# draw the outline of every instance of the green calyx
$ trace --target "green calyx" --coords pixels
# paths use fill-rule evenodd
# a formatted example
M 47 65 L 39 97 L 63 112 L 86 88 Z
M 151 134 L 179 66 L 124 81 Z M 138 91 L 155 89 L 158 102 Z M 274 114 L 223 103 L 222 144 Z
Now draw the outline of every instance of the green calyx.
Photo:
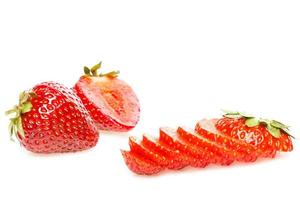
M 11 116 L 9 125 L 9 129 L 10 137 L 13 141 L 13 136 L 17 136 L 18 132 L 23 139 L 24 136 L 24 132 L 22 124 L 22 117 L 21 119 L 22 114 L 29 112 L 32 108 L 32 105 L 30 101 L 28 100 L 31 98 L 35 98 L 36 96 L 36 94 L 30 91 L 28 92 L 24 91 L 20 93 L 19 98 L 19 104 L 15 106 L 11 109 L 5 112 L 5 115 Z
M 97 77 L 103 77 L 116 78 L 119 74 L 121 72 L 117 71 L 113 71 L 106 73 L 100 73 L 99 75 L 98 71 L 101 67 L 102 66 L 102 62 L 99 62 L 99 63 L 90 68 L 85 66 L 84 67 L 84 73 L 86 76 Z
M 245 125 L 249 127 L 253 127 L 257 126 L 261 124 L 265 126 L 271 135 L 276 138 L 279 138 L 281 134 L 281 131 L 286 134 L 287 134 L 291 137 L 294 138 L 290 133 L 289 127 L 290 129 L 290 127 L 278 121 L 274 120 L 265 119 L 261 118 L 257 118 L 252 115 L 246 113 L 234 111 L 223 110 L 223 111 L 225 114 L 223 116 L 228 118 L 237 119 L 245 118 Z

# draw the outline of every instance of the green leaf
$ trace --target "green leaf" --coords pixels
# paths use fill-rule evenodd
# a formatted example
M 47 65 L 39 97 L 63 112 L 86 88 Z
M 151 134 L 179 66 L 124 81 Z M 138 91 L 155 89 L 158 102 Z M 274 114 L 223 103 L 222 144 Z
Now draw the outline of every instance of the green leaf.
M 5 114 L 6 115 L 8 115 L 15 114 L 17 111 L 16 105 L 14 108 L 6 111 Z
M 91 71 L 91 72 L 93 76 L 97 76 L 97 72 L 99 68 L 100 70 L 102 63 L 103 62 L 99 62 L 99 63 L 93 66 L 90 71 Z
M 254 116 L 250 114 L 244 112 L 240 112 L 239 114 L 244 117 L 247 118 L 254 118 Z
M 260 124 L 260 123 L 258 119 L 253 117 L 254 118 L 248 118 L 245 122 L 245 124 L 249 127 L 254 127 Z
M 240 115 L 230 114 L 226 114 L 222 116 L 233 119 L 239 119 L 243 117 Z
M 23 131 L 22 120 L 20 116 L 17 120 L 17 124 L 16 122 L 17 126 L 17 130 L 21 137 L 24 138 L 25 136 L 24 129 Z
M 270 123 L 273 127 L 280 128 L 280 129 L 285 128 L 289 128 L 289 126 L 285 125 L 284 124 L 280 122 L 275 120 L 271 120 Z
M 91 75 L 90 70 L 88 67 L 84 66 L 84 71 L 85 75 Z
M 280 129 L 272 126 L 269 124 L 267 124 L 267 128 L 270 134 L 276 138 L 279 138 L 281 133 L 280 134 Z
M 26 113 L 30 111 L 32 107 L 32 104 L 29 102 L 25 102 L 27 103 L 24 103 L 21 109 L 21 113 Z
M 118 71 L 113 71 L 103 74 L 98 75 L 101 77 L 107 76 L 106 77 L 112 78 L 116 78 L 120 72 Z
M 226 115 L 240 115 L 240 113 L 236 111 L 232 111 L 223 109 L 221 111 Z

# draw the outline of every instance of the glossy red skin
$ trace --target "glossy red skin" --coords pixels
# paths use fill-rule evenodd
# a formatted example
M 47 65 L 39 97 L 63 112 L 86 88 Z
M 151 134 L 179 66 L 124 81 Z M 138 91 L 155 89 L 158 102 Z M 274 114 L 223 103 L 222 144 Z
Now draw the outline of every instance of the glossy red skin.
M 156 174 L 162 171 L 164 168 L 159 165 L 158 165 L 150 160 L 148 160 L 144 158 L 138 154 L 134 153 L 135 152 L 121 150 L 122 155 L 125 162 L 128 168 L 133 172 L 140 175 L 151 175 Z
M 159 141 L 154 141 L 146 136 L 144 134 L 141 144 L 148 149 L 152 150 L 151 151 L 163 156 L 167 159 L 168 164 L 165 166 L 169 169 L 178 170 L 183 168 L 189 165 L 189 163 L 188 158 L 181 154 L 177 151 L 175 151 L 167 147 L 166 145 L 159 143 Z
M 235 152 L 234 151 L 239 153 L 237 159 L 236 157 L 237 161 L 249 162 L 253 162 L 257 160 L 258 154 L 258 149 L 253 146 L 247 143 L 237 139 L 221 133 L 221 132 L 217 131 L 215 132 L 211 132 L 201 127 L 201 121 L 196 124 L 195 128 L 195 132 L 207 139 L 225 147 L 231 151 Z M 216 124 L 212 121 L 211 122 L 212 124 Z
M 271 158 L 275 157 L 277 151 L 292 151 L 293 147 L 290 137 L 283 133 L 281 134 L 280 138 L 276 138 L 271 135 L 268 131 L 264 125 L 260 125 L 253 127 L 246 127 L 244 119 L 235 119 L 223 118 L 218 120 L 216 124 L 216 128 L 221 132 L 237 139 L 242 140 L 254 146 L 262 153 L 258 156 L 265 157 L 271 157 Z M 253 135 L 247 140 L 245 135 Z
M 91 77 L 86 76 L 82 76 L 73 88 L 75 92 L 82 101 L 84 105 L 89 112 L 96 125 L 99 130 L 103 130 L 121 132 L 126 132 L 130 130 L 135 127 L 138 121 L 139 117 L 140 110 L 139 109 L 139 103 L 137 97 L 134 95 L 132 98 L 136 99 L 136 104 L 138 105 L 133 105 L 138 107 L 138 112 L 136 113 L 137 117 L 137 119 L 134 124 L 130 125 L 123 123 L 115 118 L 114 118 L 108 114 L 107 115 L 106 108 L 104 107 L 100 108 L 92 102 L 89 98 L 83 91 L 83 87 L 86 87 L 92 83 L 92 81 Z M 134 94 L 133 90 L 130 91 Z M 128 85 L 125 86 L 129 87 Z
M 210 158 L 211 162 L 218 164 L 225 165 L 229 165 L 233 163 L 236 159 L 237 155 L 236 157 L 237 152 L 232 152 L 225 148 L 211 141 L 206 140 L 192 131 L 179 127 L 177 130 L 177 132 L 180 138 L 181 138 L 190 144 L 203 151 L 208 155 L 210 155 Z
M 45 82 L 35 86 L 32 90 L 38 97 L 31 98 L 32 108 L 30 112 L 22 114 L 22 125 L 26 136 L 23 138 L 18 134 L 18 138 L 24 147 L 28 150 L 37 153 L 51 153 L 72 152 L 79 151 L 91 148 L 95 146 L 98 140 L 99 135 L 94 124 L 87 111 L 80 100 L 73 91 L 57 83 L 51 82 Z
M 159 143 L 164 145 L 174 151 L 179 152 L 179 154 L 183 155 L 187 158 L 190 165 L 190 166 L 198 168 L 202 168 L 206 167 L 209 163 L 209 161 L 208 157 L 205 152 L 194 147 L 188 144 L 184 141 L 179 138 L 175 138 L 173 132 L 174 131 L 170 131 L 166 128 L 160 128 L 160 130 Z

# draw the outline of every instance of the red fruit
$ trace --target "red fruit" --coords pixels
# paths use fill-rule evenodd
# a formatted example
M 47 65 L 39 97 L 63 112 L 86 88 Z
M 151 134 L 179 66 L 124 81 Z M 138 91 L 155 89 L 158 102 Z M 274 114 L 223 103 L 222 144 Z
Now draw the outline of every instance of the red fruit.
M 168 165 L 168 161 L 167 161 L 166 157 L 163 156 L 159 154 L 148 149 L 141 144 L 137 142 L 135 138 L 134 137 L 130 137 L 129 140 L 129 144 L 131 151 L 141 156 L 142 157 L 152 161 L 156 164 L 162 166 L 160 167 L 165 167 Z
M 135 127 L 139 119 L 140 111 L 140 106 L 137 97 L 131 87 L 125 82 L 117 78 L 118 72 L 111 72 L 106 74 L 102 74 L 98 75 L 97 71 L 101 66 L 101 62 L 90 69 L 85 66 L 85 75 L 81 77 L 74 87 L 76 93 L 82 101 L 85 107 L 86 107 L 95 123 L 100 130 L 117 131 L 127 131 Z
M 237 119 L 223 118 L 219 120 L 218 120 L 216 124 L 216 128 L 221 132 L 229 136 L 243 141 L 254 146 L 258 149 L 260 150 L 260 156 L 267 157 L 274 157 L 276 154 L 276 149 L 274 141 L 278 140 L 274 138 L 269 132 L 266 128 L 266 127 L 260 124 L 260 125 L 253 127 L 248 127 L 245 123 L 245 119 L 243 118 Z
M 138 154 L 134 153 L 135 152 L 121 150 L 122 155 L 127 166 L 131 171 L 137 174 L 144 175 L 151 175 L 156 174 L 163 170 L 163 168 L 155 163 L 151 161 L 144 158 Z
M 217 144 L 202 137 L 196 133 L 192 130 L 189 130 L 185 128 L 179 127 L 177 131 L 178 135 L 187 142 L 192 145 L 193 145 L 210 155 L 211 162 L 216 163 L 223 165 L 230 165 L 238 156 L 238 152 L 234 152 L 227 149 L 227 148 Z
M 213 119 L 214 120 L 209 120 L 203 119 L 196 124 L 195 130 L 198 134 L 207 139 L 225 147 L 230 150 L 238 153 L 237 156 L 237 160 L 239 161 L 250 162 L 254 162 L 257 158 L 258 154 L 257 149 L 253 146 L 243 141 L 234 138 L 224 134 L 216 130 L 215 125 L 215 124 L 217 120 Z
M 188 158 L 181 154 L 177 151 L 175 151 L 167 147 L 166 145 L 159 143 L 159 141 L 155 141 L 144 135 L 141 144 L 148 149 L 152 150 L 151 151 L 163 156 L 167 159 L 168 163 L 166 167 L 169 169 L 178 170 L 183 168 L 189 165 L 189 163 Z
M 160 143 L 165 145 L 172 150 L 177 152 L 180 154 L 185 156 L 188 160 L 190 165 L 194 167 L 197 167 L 202 168 L 208 165 L 209 163 L 208 156 L 207 158 L 206 152 L 204 152 L 188 144 L 184 141 L 177 137 L 176 131 L 175 130 L 170 128 L 164 127 L 165 128 L 160 128 L 160 134 L 159 141 Z
M 35 86 L 30 92 L 24 92 L 20 94 L 19 105 L 6 113 L 9 114 L 15 114 L 15 118 L 11 119 L 10 129 L 12 135 L 15 134 L 21 143 L 27 150 L 38 153 L 71 152 L 88 149 L 96 145 L 99 136 L 95 126 L 87 111 L 80 100 L 73 91 L 57 83 L 51 82 L 45 82 Z

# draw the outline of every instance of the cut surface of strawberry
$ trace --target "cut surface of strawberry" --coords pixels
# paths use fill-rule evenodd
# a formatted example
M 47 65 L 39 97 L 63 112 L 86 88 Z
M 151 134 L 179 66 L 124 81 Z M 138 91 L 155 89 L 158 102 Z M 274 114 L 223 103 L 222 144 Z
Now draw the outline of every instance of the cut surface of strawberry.
M 142 144 L 137 141 L 134 137 L 130 137 L 129 140 L 129 145 L 132 153 L 133 152 L 145 158 L 152 161 L 158 165 L 159 165 L 162 167 L 167 167 L 169 163 L 166 157 L 147 148 Z
M 95 69 L 96 64 L 87 74 L 81 77 L 74 87 L 74 89 L 77 94 L 81 99 L 83 103 L 89 112 L 91 116 L 96 123 L 99 129 L 103 130 L 116 131 L 127 131 L 133 128 L 137 123 L 139 119 L 140 113 L 140 105 L 137 96 L 133 90 L 126 82 L 121 80 L 117 78 L 118 72 L 112 72 L 105 74 L 97 74 L 97 71 L 102 66 L 98 64 L 98 69 Z M 94 68 L 94 71 L 93 74 L 91 73 Z
M 210 160 L 217 164 L 225 165 L 229 165 L 234 162 L 237 156 L 237 152 L 233 152 L 224 147 L 206 139 L 196 133 L 193 130 L 181 127 L 177 128 L 177 132 L 180 138 L 181 138 L 190 144 L 205 152 L 206 152 L 206 154 L 210 156 Z
M 189 165 L 189 163 L 188 158 L 183 155 L 178 151 L 175 150 L 175 151 L 171 149 L 165 145 L 145 135 L 144 134 L 142 141 L 142 145 L 156 153 L 163 156 L 167 159 L 168 163 L 166 167 L 169 169 L 178 170 L 183 168 Z
M 125 162 L 128 168 L 133 172 L 140 175 L 151 175 L 156 174 L 162 171 L 163 169 L 162 167 L 149 160 L 148 160 L 137 154 L 130 151 L 121 150 L 122 155 Z
M 166 146 L 174 151 L 176 151 L 183 155 L 187 157 L 189 161 L 191 166 L 194 167 L 202 168 L 208 165 L 209 161 L 208 157 L 205 152 L 194 147 L 188 144 L 177 136 L 176 130 L 171 128 L 165 127 L 161 128 L 160 127 L 160 131 L 159 142 L 162 144 L 166 145 Z

